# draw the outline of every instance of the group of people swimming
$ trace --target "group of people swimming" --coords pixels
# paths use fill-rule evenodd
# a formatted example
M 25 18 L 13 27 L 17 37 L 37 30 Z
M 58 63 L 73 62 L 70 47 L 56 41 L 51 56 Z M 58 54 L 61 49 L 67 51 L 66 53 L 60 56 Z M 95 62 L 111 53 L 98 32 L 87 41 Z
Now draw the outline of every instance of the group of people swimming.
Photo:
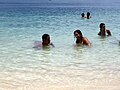
M 91 46 L 91 42 L 85 37 L 83 36 L 81 31 L 80 30 L 76 30 L 75 32 L 74 30 L 74 35 L 76 38 L 76 44 L 81 45 L 86 45 Z M 103 37 L 107 36 L 111 36 L 111 33 L 109 29 L 108 31 L 105 27 L 105 24 L 103 23 L 102 22 L 99 26 L 100 30 L 98 34 L 99 36 Z
M 73 34 L 74 34 L 74 36 L 76 39 L 76 45 L 84 45 L 91 46 L 91 42 L 85 37 L 83 36 L 81 31 L 79 30 L 75 30 Z M 48 34 L 43 34 L 42 37 L 42 41 L 40 44 L 39 42 L 35 44 L 35 47 L 47 46 L 51 46 L 50 45 L 54 47 L 54 45 L 55 44 L 51 43 L 50 39 L 50 35 Z M 104 23 L 100 23 L 100 26 L 99 24 L 100 32 L 99 30 L 98 35 L 102 37 L 111 36 L 111 33 L 109 29 L 108 31 L 105 27 L 105 24 Z
M 84 18 L 90 19 L 91 17 L 90 12 L 87 12 L 86 17 L 84 13 L 81 14 L 81 16 L 84 20 Z

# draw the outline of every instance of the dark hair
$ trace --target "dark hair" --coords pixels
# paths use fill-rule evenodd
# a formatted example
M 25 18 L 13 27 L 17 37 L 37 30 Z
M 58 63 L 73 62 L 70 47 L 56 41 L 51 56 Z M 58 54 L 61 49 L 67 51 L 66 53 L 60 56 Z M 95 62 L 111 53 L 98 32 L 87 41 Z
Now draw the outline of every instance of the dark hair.
M 74 33 L 75 35 L 76 31 L 79 35 L 80 33 L 80 38 L 82 41 L 83 36 L 81 31 L 79 30 L 75 30 Z M 77 43 L 79 43 L 77 39 L 76 42 Z
M 80 15 L 83 17 L 86 15 L 83 13 Z
M 100 23 L 99 27 L 102 28 L 104 26 L 102 25 L 106 25 L 104 23 Z
M 42 37 L 42 41 L 45 41 L 47 38 L 48 37 L 50 36 L 47 34 L 43 34 Z
M 90 17 L 90 12 L 87 12 L 87 19 L 91 18 Z

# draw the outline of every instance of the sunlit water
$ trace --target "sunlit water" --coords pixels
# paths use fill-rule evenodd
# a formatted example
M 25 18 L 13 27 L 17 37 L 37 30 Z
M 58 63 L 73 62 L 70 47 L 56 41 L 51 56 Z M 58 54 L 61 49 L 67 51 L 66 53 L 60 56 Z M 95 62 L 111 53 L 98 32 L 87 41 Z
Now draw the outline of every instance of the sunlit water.
M 28 85 L 32 82 L 36 82 L 38 81 L 42 83 L 51 85 L 57 84 L 61 85 L 68 84 L 84 84 L 94 82 L 98 80 L 106 80 L 107 83 L 116 78 L 120 79 L 120 46 L 118 40 L 120 40 L 120 8 L 116 7 L 26 7 L 22 7 L 4 7 L 0 8 L 0 87 L 16 87 L 24 85 Z M 92 47 L 81 46 L 77 47 L 75 45 L 75 40 L 73 34 L 75 29 L 80 29 L 85 37 L 86 37 L 92 42 Z M 45 48 L 37 49 L 33 48 L 34 44 L 33 45 L 34 41 L 41 41 L 41 36 L 45 33 L 50 34 L 51 38 L 51 42 L 53 42 L 55 46 L 54 48 Z M 106 28 L 111 29 L 112 36 L 105 38 L 100 38 L 97 34 L 99 31 L 99 24 L 102 22 L 106 23 Z M 91 14 L 92 18 L 88 20 L 80 18 L 80 14 L 84 11 L 85 15 L 88 10 Z

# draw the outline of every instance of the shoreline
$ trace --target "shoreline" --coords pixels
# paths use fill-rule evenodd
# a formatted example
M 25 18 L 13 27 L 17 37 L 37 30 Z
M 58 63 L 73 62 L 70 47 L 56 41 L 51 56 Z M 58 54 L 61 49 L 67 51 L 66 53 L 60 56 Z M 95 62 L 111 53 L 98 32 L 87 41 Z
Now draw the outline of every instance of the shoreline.
M 4 85 L 0 85 L 0 89 L 3 90 L 120 90 L 119 82 L 120 83 L 119 78 L 118 77 L 117 79 L 113 80 L 112 81 L 108 83 L 100 80 L 99 81 L 95 83 L 94 81 L 94 83 L 92 82 L 86 83 L 86 86 L 85 84 L 75 83 L 74 82 L 68 83 L 61 83 L 63 84 L 57 83 L 55 84 L 53 80 L 53 83 L 49 83 L 43 82 L 42 84 L 42 81 L 32 81 L 28 82 L 30 81 L 20 84 L 20 86 L 18 82 L 18 86 L 15 82 L 13 83 L 6 83 L 6 85 L 2 84 Z
M 43 85 L 44 86 L 38 85 L 30 85 L 32 86 L 27 86 L 15 88 L 9 88 L 11 87 L 6 88 L 8 87 L 4 88 L 0 88 L 2 90 L 119 90 L 120 88 L 120 86 L 97 86 L 83 85 L 78 85 L 74 86 L 76 85 L 69 86 L 65 85 L 66 86 L 57 86 L 53 85 L 55 86 L 51 86 Z

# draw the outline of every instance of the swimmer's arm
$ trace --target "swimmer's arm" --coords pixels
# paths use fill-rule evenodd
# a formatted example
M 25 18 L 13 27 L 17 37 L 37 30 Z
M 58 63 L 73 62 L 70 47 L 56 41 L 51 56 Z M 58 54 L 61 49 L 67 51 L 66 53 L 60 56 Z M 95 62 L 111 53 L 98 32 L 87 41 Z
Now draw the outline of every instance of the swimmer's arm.
M 108 36 L 111 36 L 111 34 L 110 30 L 107 30 Z
M 52 43 L 49 44 L 54 47 L 56 46 Z
M 99 32 L 98 34 L 100 37 L 101 33 L 101 32 Z
M 85 45 L 92 46 L 90 41 L 85 37 L 84 38 L 84 42 L 87 44 Z

